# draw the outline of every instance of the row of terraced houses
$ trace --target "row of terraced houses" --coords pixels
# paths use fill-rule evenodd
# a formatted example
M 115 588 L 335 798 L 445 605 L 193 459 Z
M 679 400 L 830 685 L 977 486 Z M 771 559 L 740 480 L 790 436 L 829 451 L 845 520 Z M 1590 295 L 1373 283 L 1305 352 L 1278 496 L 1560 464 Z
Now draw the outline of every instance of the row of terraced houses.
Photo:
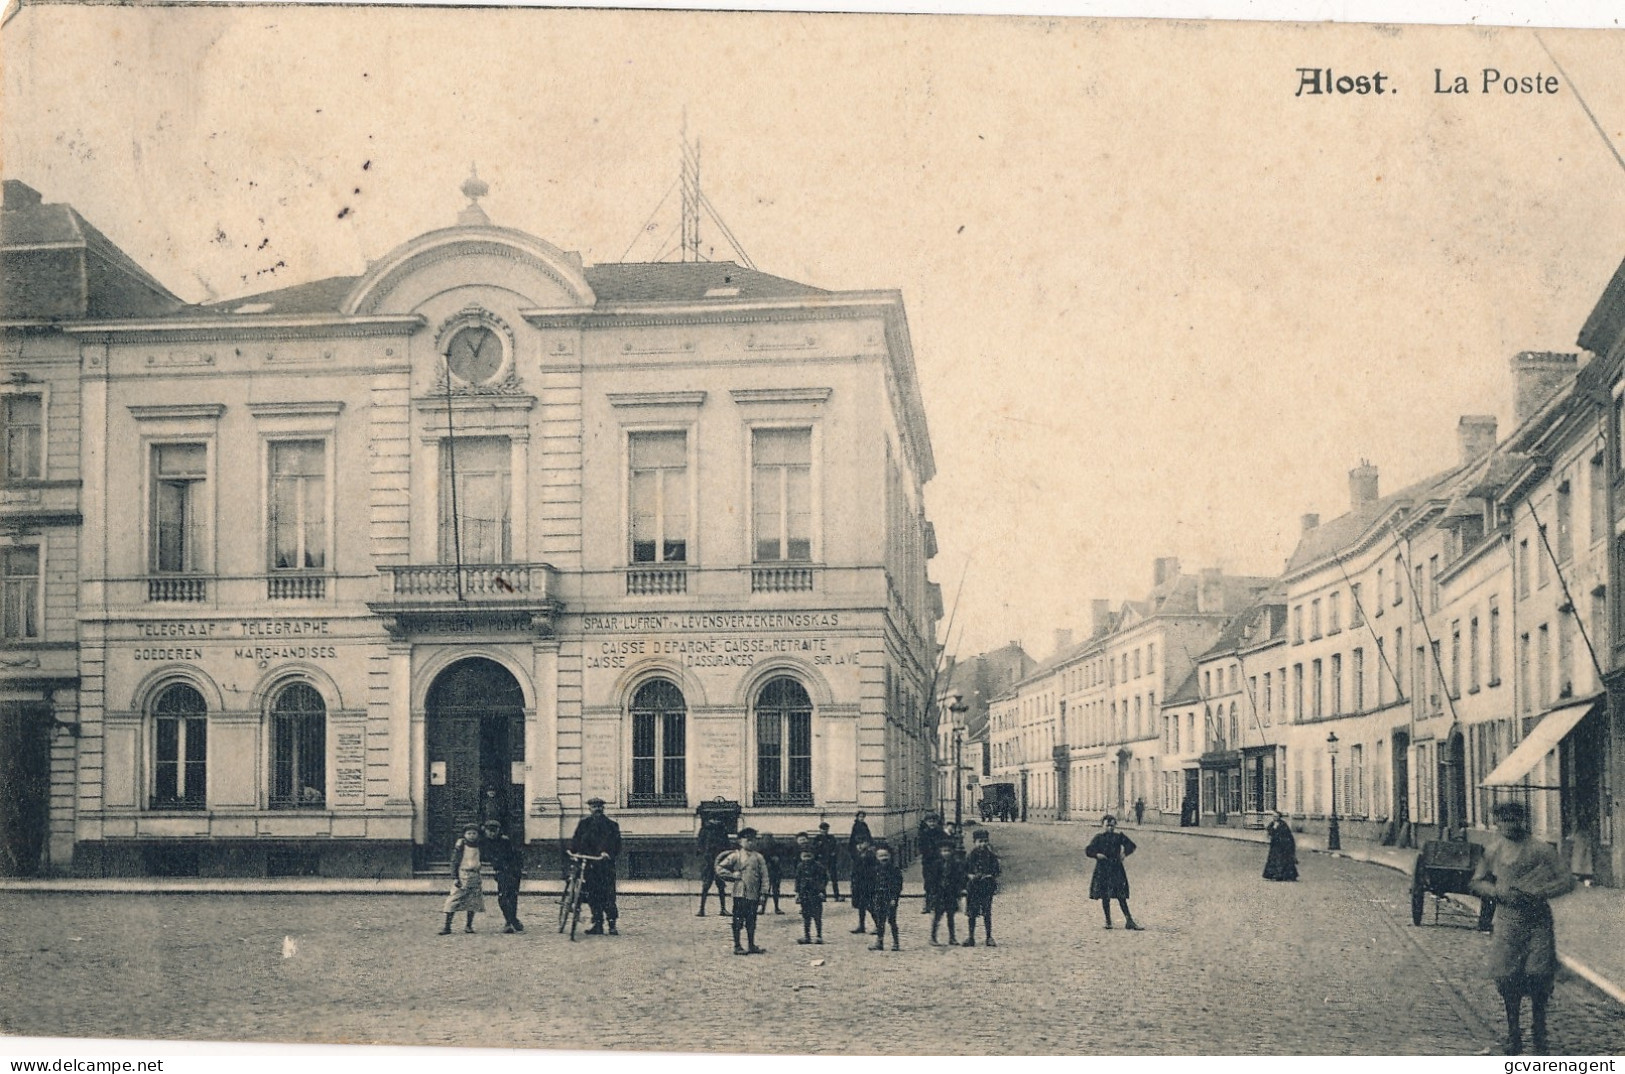
M 1094 601 L 1091 636 L 1057 651 L 991 701 L 965 780 L 1014 783 L 1029 818 L 1089 819 L 1143 809 L 1147 824 L 1259 825 L 1277 809 L 1303 830 L 1322 831 L 1337 816 L 1343 837 L 1413 845 L 1426 838 L 1485 832 L 1495 800 L 1514 795 L 1530 805 L 1538 834 L 1563 846 L 1576 873 L 1609 885 L 1625 881 L 1625 662 L 1625 273 L 1622 264 L 1579 333 L 1577 353 L 1524 352 L 1513 357 L 1515 425 L 1502 431 L 1493 417 L 1470 415 L 1458 419 L 1459 455 L 1436 474 L 1384 494 L 1377 467 L 1363 460 L 1349 473 L 1349 509 L 1331 520 L 1304 514 L 1297 547 L 1277 577 L 1235 577 L 1211 568 L 1188 574 L 1175 559 L 1158 559 L 1147 597 L 1118 604 Z

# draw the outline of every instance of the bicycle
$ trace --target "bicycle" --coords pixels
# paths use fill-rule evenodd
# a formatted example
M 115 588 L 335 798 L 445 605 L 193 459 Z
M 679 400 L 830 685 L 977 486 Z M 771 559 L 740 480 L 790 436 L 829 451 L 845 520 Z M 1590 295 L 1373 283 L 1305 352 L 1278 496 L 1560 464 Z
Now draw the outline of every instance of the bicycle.
M 573 852 L 565 851 L 571 863 L 559 902 L 559 933 L 563 934 L 568 926 L 570 941 L 575 939 L 585 893 L 586 868 L 589 862 L 608 860 L 608 854 L 590 855 L 579 855 Z

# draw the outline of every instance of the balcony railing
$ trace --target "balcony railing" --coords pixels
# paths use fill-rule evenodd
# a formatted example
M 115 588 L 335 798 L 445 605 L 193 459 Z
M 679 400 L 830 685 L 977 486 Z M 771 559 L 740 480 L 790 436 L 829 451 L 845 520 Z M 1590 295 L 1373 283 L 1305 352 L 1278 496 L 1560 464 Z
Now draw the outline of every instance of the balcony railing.
M 323 600 L 326 595 L 326 576 L 318 574 L 287 573 L 285 574 L 272 574 L 267 577 L 267 598 L 271 600 Z
M 812 792 L 781 792 L 755 791 L 753 797 L 753 805 L 758 808 L 779 807 L 812 807 L 814 803 Z
M 756 593 L 774 593 L 811 592 L 814 587 L 814 569 L 809 566 L 780 566 L 766 567 L 759 566 L 751 568 L 751 592 Z
M 153 602 L 202 603 L 208 599 L 207 579 L 203 576 L 189 575 L 176 575 L 172 576 L 153 576 L 148 579 L 148 601 Z
M 524 605 L 549 600 L 551 566 L 541 563 L 458 565 L 443 564 L 390 566 L 380 567 L 385 602 L 422 603 L 454 603 L 459 600 L 487 603 Z
M 681 567 L 640 568 L 629 568 L 626 572 L 626 593 L 630 596 L 657 596 L 686 594 L 688 590 L 688 569 Z
M 670 808 L 687 810 L 688 806 L 687 796 L 684 792 L 664 793 L 646 793 L 630 792 L 627 797 L 627 808 Z

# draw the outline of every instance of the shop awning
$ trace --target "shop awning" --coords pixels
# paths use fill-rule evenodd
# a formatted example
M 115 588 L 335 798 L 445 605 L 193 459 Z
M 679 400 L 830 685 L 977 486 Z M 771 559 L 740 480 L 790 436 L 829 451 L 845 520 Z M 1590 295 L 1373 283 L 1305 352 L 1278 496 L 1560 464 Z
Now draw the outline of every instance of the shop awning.
M 1526 775 L 1588 714 L 1605 701 L 1602 697 L 1593 697 L 1550 710 L 1524 739 L 1479 785 L 1485 787 L 1514 786 Z

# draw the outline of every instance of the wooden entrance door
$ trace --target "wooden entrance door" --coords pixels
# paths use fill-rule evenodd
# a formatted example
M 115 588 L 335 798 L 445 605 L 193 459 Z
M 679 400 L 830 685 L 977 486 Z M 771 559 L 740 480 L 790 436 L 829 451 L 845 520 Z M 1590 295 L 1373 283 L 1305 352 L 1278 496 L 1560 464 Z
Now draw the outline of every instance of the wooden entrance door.
M 47 832 L 49 799 L 51 710 L 47 702 L 0 702 L 0 876 L 34 876 L 40 871 Z
M 492 819 L 500 821 L 511 838 L 522 839 L 523 784 L 514 782 L 516 763 L 524 760 L 524 698 L 519 685 L 507 670 L 489 659 L 474 658 L 457 663 L 442 673 L 431 688 L 426 709 L 425 746 L 428 776 L 425 799 L 427 833 L 423 856 L 432 861 L 445 861 L 464 827 Z

